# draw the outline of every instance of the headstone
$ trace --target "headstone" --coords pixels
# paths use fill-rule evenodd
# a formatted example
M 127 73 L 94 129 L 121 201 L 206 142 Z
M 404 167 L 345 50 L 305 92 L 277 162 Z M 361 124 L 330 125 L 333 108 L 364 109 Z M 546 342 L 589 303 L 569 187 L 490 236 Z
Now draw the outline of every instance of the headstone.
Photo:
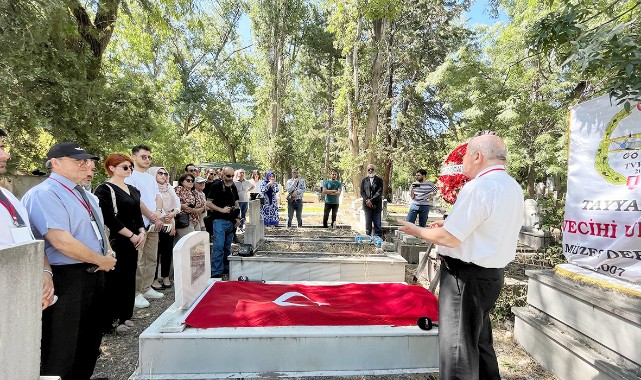
M 260 200 L 250 200 L 248 208 L 248 221 L 245 226 L 244 243 L 251 245 L 253 250 L 255 250 L 257 246 L 264 237 L 265 235 L 265 226 L 260 214 L 261 205 Z
M 526 199 L 524 202 L 524 222 L 519 235 L 519 242 L 535 249 L 548 246 L 551 240 L 551 236 L 549 231 L 544 231 L 541 229 L 540 222 L 539 210 L 537 201 L 532 199 Z
M 43 263 L 44 241 L 34 241 L 28 243 L 3 247 L 0 251 L 0 297 L 3 301 L 4 306 L 0 314 L 0 378 L 7 379 L 39 379 L 41 327 L 41 302 L 43 274 Z
M 524 220 L 523 227 L 530 230 L 540 230 L 540 221 L 538 205 L 537 201 L 533 199 L 526 199 L 524 202 Z
M 207 287 L 211 274 L 210 249 L 209 234 L 204 231 L 194 231 L 180 239 L 174 247 L 173 252 L 175 295 L 175 301 L 179 308 L 187 309 L 191 306 Z

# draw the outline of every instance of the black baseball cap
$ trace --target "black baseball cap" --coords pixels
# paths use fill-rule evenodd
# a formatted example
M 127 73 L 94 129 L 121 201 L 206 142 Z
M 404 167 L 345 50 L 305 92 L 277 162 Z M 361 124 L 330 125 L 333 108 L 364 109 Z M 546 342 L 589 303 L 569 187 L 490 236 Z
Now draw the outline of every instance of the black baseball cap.
M 98 157 L 87 153 L 84 149 L 74 142 L 62 142 L 51 147 L 46 155 L 47 159 L 66 157 L 77 159 L 86 159 L 99 160 Z

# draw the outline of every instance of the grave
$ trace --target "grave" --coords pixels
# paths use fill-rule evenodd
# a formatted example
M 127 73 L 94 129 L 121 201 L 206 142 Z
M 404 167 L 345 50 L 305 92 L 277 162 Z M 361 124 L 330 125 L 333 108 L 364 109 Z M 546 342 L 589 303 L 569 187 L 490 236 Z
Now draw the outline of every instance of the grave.
M 638 379 L 641 375 L 641 352 L 638 348 L 641 336 L 641 287 L 570 264 L 562 264 L 551 270 L 527 271 L 528 283 L 527 307 L 512 308 L 515 315 L 515 337 L 531 356 L 562 380 L 581 379 Z M 596 284 L 613 284 L 610 288 L 591 285 Z
M 204 232 L 192 232 L 180 240 L 174 249 L 174 261 L 177 272 L 182 273 L 180 281 L 176 281 L 176 302 L 139 336 L 139 366 L 129 380 L 244 378 L 261 378 L 317 376 L 381 375 L 415 373 L 434 373 L 438 371 L 438 328 L 425 331 L 416 326 L 300 326 L 221 328 L 193 328 L 185 326 L 183 322 L 192 308 L 198 303 L 199 299 L 192 300 L 195 294 L 204 294 L 214 283 L 206 271 L 206 265 L 209 261 L 209 245 Z M 310 282 L 311 285 L 336 285 L 328 282 Z M 203 269 L 201 253 L 205 253 Z
M 524 223 L 519 234 L 519 242 L 535 249 L 544 248 L 548 246 L 552 239 L 551 235 L 549 231 L 544 231 L 541 229 L 540 222 L 539 209 L 537 201 L 532 199 L 526 199 L 524 202 Z
M 34 241 L 15 245 L 3 246 L 0 250 L 0 295 L 4 303 L 0 317 L 0 378 L 7 379 L 35 380 L 40 378 L 40 353 L 41 327 L 41 298 L 43 282 L 43 263 L 44 241 Z M 57 375 L 41 379 L 60 379 Z
M 397 230 L 395 236 L 392 240 L 395 246 L 396 252 L 411 264 L 419 264 L 419 256 L 421 252 L 425 252 L 429 245 L 426 241 L 404 233 Z
M 260 200 L 250 200 L 248 206 L 247 221 L 245 225 L 244 240 L 244 244 L 251 245 L 253 250 L 255 248 L 265 235 L 265 226 L 260 214 L 261 205 Z
M 241 276 L 245 276 L 252 280 L 279 281 L 321 281 L 374 282 L 405 282 L 405 266 L 408 262 L 395 252 L 388 252 L 369 244 L 360 244 L 353 241 L 347 242 L 335 242 L 292 240 L 286 241 L 266 239 L 256 250 L 251 257 L 230 256 L 230 278 L 235 279 Z

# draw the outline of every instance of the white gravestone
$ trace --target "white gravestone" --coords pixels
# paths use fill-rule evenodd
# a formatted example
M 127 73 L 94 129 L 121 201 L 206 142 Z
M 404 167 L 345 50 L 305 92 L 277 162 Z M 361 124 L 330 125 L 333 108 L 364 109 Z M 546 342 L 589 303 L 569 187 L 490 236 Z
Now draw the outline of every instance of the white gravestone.
M 207 287 L 211 274 L 210 250 L 209 233 L 202 231 L 194 231 L 180 239 L 174 247 L 173 252 L 175 295 L 175 302 L 178 308 L 189 309 Z

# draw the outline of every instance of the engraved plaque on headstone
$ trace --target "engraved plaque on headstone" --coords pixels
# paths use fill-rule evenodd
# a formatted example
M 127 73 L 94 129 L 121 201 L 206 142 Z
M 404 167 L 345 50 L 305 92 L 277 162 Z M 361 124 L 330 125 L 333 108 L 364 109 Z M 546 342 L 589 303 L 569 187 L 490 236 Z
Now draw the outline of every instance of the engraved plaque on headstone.
M 175 301 L 178 307 L 185 309 L 190 307 L 208 286 L 211 265 L 210 260 L 210 249 L 209 234 L 204 231 L 194 231 L 180 239 L 174 247 L 173 251 L 175 294 Z

